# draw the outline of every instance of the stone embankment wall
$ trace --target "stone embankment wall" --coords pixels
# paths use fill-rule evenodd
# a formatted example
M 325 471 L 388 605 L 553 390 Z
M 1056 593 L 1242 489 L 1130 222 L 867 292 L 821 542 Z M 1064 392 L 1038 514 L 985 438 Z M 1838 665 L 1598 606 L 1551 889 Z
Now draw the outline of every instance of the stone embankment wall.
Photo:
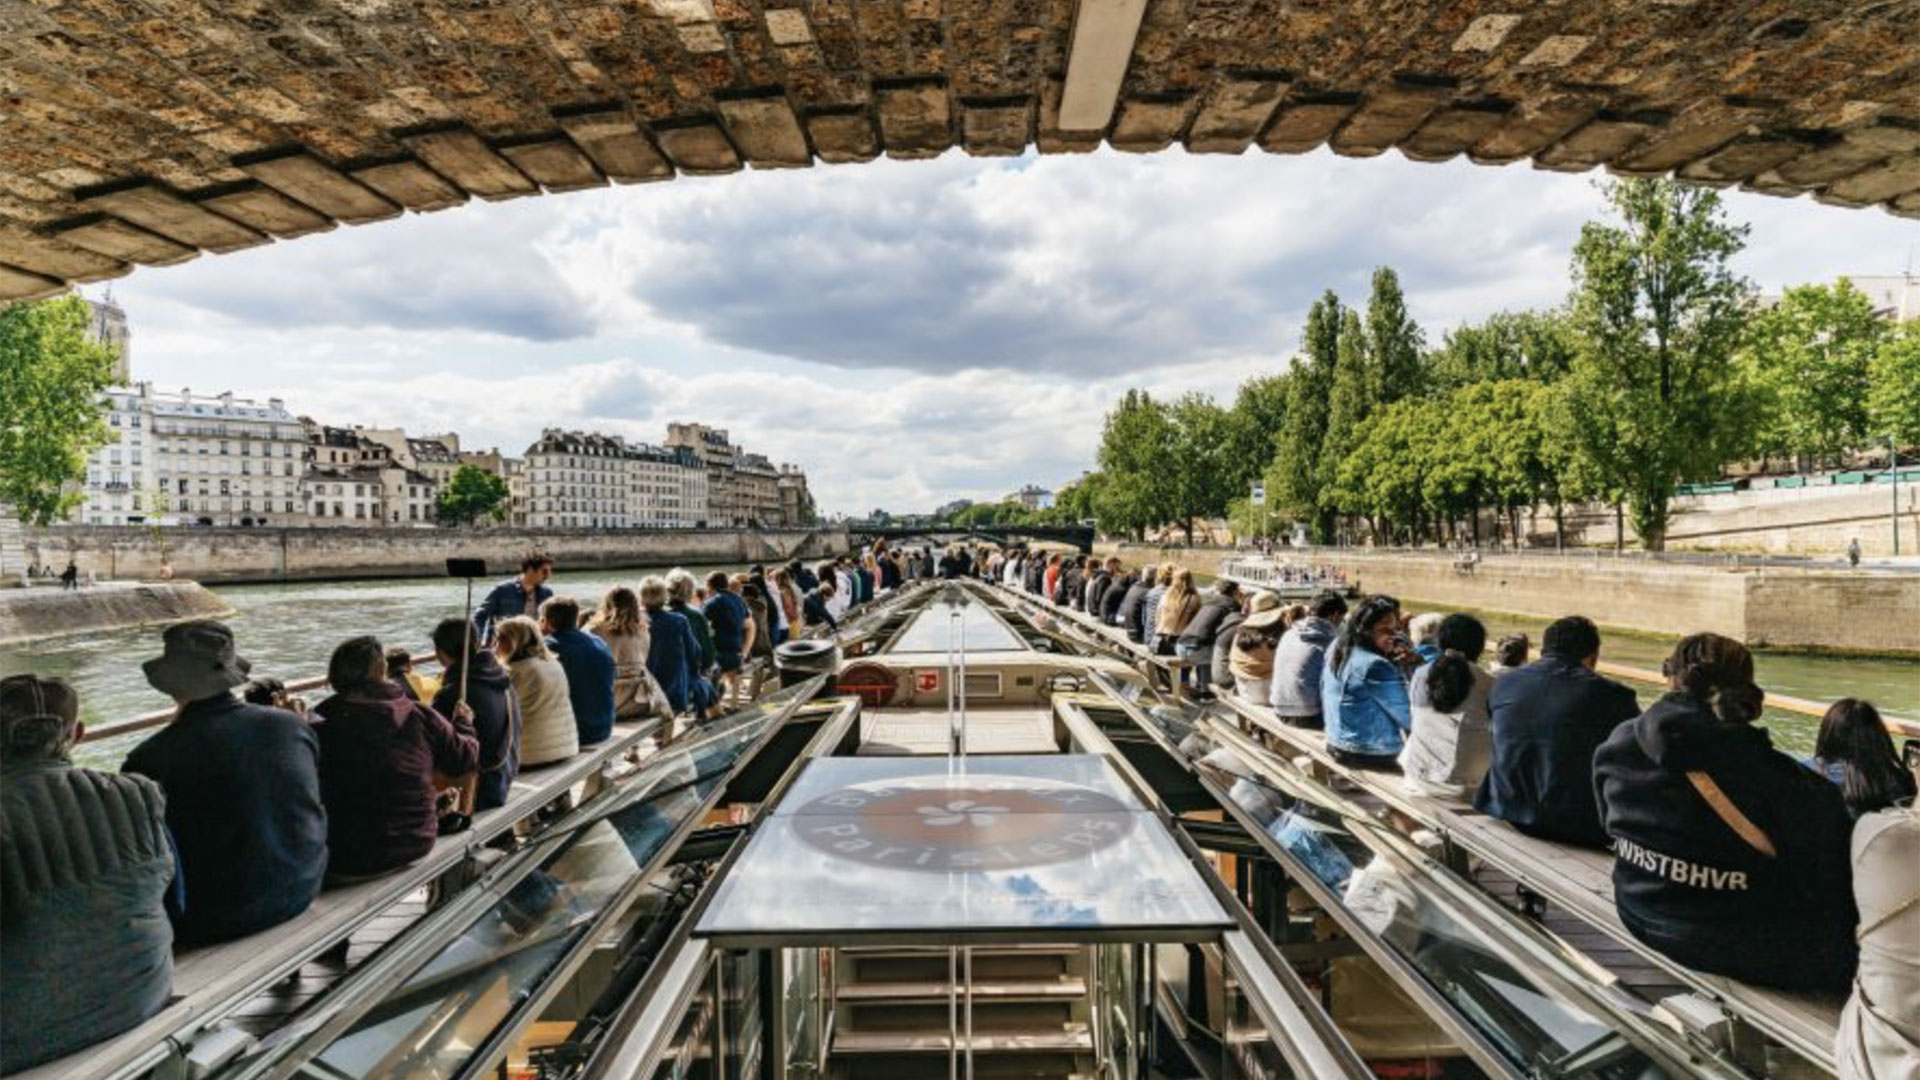
M 214 593 L 193 581 L 144 584 L 110 583 L 70 591 L 48 585 L 0 589 L 0 645 L 70 634 L 169 623 L 190 619 L 220 616 L 229 609 Z
M 1671 635 L 1708 630 L 1739 638 L 1751 645 L 1786 650 L 1920 657 L 1920 574 L 1733 568 L 1671 564 L 1594 555 L 1486 557 L 1470 574 L 1454 568 L 1453 556 L 1322 549 L 1310 561 L 1336 564 L 1368 592 L 1383 592 L 1435 604 L 1548 618 L 1579 612 L 1608 627 Z M 1217 573 L 1223 552 L 1121 548 L 1118 553 L 1130 563 L 1165 557 L 1204 573 Z
M 65 526 L 51 529 L 27 529 L 22 540 L 27 558 L 59 569 L 71 554 L 82 571 L 104 579 L 153 579 L 168 565 L 174 577 L 216 584 L 440 575 L 449 557 L 483 557 L 494 574 L 515 571 L 524 552 L 537 547 L 566 569 L 613 568 L 677 564 L 738 564 L 830 556 L 847 551 L 847 533 L 836 530 L 534 530 L 171 528 Z
M 1783 554 L 1835 556 L 1844 553 L 1850 540 L 1858 539 L 1864 555 L 1870 558 L 1891 554 L 1896 520 L 1903 554 L 1920 553 L 1920 485 L 1900 484 L 1897 493 L 1891 483 L 1840 487 L 1815 487 L 1787 490 L 1778 489 L 1675 499 L 1668 537 L 1668 548 Z M 1615 523 L 1611 512 L 1569 522 L 1568 543 L 1609 548 L 1615 543 Z M 1552 518 L 1543 512 L 1534 523 L 1536 543 L 1552 546 Z M 1623 531 L 1628 544 L 1636 538 L 1629 524 Z

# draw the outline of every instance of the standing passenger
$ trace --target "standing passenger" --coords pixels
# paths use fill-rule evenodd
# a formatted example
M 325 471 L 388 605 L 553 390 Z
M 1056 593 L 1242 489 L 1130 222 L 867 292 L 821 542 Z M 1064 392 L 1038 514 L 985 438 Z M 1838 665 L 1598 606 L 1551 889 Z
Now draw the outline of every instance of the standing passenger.
M 706 579 L 709 594 L 702 611 L 713 639 L 722 701 L 734 699 L 741 693 L 740 676 L 749 642 L 751 611 L 739 595 L 732 591 L 732 581 L 724 571 L 715 571 Z
M 1637 698 L 1630 688 L 1596 674 L 1601 639 L 1594 623 L 1579 615 L 1556 620 L 1545 632 L 1541 659 L 1498 678 L 1489 700 L 1494 759 L 1473 803 L 1478 811 L 1506 821 L 1521 832 L 1540 838 L 1600 848 L 1609 843 L 1594 802 L 1593 753 L 1620 724 L 1639 714 Z
M 1771 747 L 1767 732 L 1756 725 L 1765 696 L 1753 680 L 1752 655 L 1739 643 L 1712 633 L 1683 637 L 1663 666 L 1670 690 L 1633 721 L 1619 725 L 1593 755 L 1593 782 L 1601 822 L 1614 843 L 1614 897 L 1621 921 L 1638 939 L 1677 962 L 1695 970 L 1791 991 L 1844 992 L 1855 971 L 1855 909 L 1846 847 L 1851 823 L 1837 788 Z
M 243 703 L 231 691 L 246 681 L 250 664 L 235 653 L 231 630 L 216 621 L 195 621 L 168 627 L 163 636 L 163 655 L 142 665 L 148 682 L 179 704 L 173 721 L 129 752 L 121 771 L 153 778 L 166 795 L 167 822 L 177 843 L 186 891 L 186 909 L 175 925 L 177 939 L 185 945 L 241 937 L 291 919 L 305 910 L 319 891 L 327 862 L 327 818 L 320 794 L 317 737 L 307 723 L 289 711 Z
M 532 551 L 523 557 L 519 575 L 494 587 L 485 597 L 473 616 L 476 635 L 484 643 L 490 642 L 494 623 L 507 617 L 522 616 L 537 618 L 541 607 L 554 593 L 546 584 L 553 574 L 553 560 L 542 552 Z
M 165 825 L 165 800 L 159 785 L 143 777 L 105 773 L 74 767 L 68 755 L 83 733 L 76 694 L 64 681 L 21 675 L 0 680 L 0 910 L 0 1074 L 10 1074 L 69 1054 L 135 1027 L 165 1005 L 172 982 L 171 931 L 164 902 L 177 872 Z

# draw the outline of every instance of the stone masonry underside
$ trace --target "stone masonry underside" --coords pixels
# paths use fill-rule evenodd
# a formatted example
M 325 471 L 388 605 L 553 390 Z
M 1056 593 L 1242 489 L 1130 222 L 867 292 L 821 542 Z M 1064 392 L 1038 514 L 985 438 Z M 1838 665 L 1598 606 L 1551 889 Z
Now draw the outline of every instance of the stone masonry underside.
M 1075 0 L 0 0 L 0 302 L 194 257 L 465 202 L 763 168 L 934 156 L 953 149 L 986 156 L 1090 151 L 1103 141 L 1122 151 L 1302 153 L 1326 144 L 1339 154 L 1505 163 L 1529 158 L 1540 169 L 1652 174 L 1920 216 L 1920 0 L 1148 0 L 1110 119 L 1101 131 L 1061 131 L 1059 115 L 1076 12 Z

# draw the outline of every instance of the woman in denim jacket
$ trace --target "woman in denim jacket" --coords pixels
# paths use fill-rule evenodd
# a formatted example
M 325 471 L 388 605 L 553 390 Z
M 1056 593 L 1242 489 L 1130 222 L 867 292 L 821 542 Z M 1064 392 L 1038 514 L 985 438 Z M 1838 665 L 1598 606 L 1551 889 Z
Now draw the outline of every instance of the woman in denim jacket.
M 1328 667 L 1321 680 L 1322 705 L 1328 748 L 1337 760 L 1357 765 L 1393 768 L 1411 727 L 1411 711 L 1406 680 L 1393 659 L 1406 651 L 1397 599 L 1376 595 L 1363 602 L 1344 623 L 1334 646 L 1328 653 Z

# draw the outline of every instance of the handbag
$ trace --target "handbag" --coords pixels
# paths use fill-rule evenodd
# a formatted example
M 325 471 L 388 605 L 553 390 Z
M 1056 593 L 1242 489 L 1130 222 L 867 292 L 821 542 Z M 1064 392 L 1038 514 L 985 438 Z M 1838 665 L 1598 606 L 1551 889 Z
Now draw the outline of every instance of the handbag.
M 1691 770 L 1686 773 L 1687 779 L 1707 804 L 1740 839 L 1757 852 L 1768 858 L 1777 858 L 1777 852 L 1769 836 L 1744 815 L 1706 771 Z

